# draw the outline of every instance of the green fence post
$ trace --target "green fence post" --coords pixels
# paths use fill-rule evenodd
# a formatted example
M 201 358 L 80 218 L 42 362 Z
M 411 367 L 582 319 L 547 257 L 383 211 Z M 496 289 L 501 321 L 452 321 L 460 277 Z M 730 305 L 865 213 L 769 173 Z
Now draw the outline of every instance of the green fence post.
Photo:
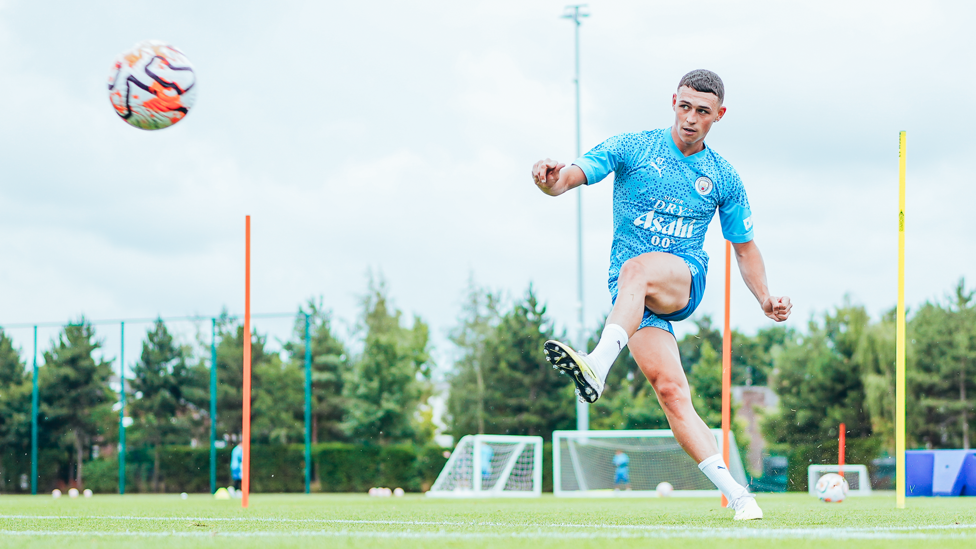
M 312 404 L 311 399 L 312 388 L 311 365 L 311 360 L 310 317 L 307 313 L 305 316 L 305 494 L 310 493 L 310 486 L 312 473 L 311 452 L 311 431 L 312 427 L 311 416 L 311 408 Z
M 119 390 L 120 401 L 119 432 L 119 451 L 118 455 L 119 473 L 119 494 L 124 496 L 125 490 L 125 456 L 126 452 L 125 431 L 125 397 L 124 374 L 124 321 L 120 323 L 120 355 L 119 378 L 120 385 Z
M 35 324 L 34 329 L 33 381 L 32 384 L 32 401 L 31 424 L 31 495 L 37 495 L 37 470 L 38 448 L 38 381 L 37 358 L 37 327 Z
M 210 379 L 210 420 L 211 424 L 210 435 L 210 482 L 211 494 L 216 493 L 216 437 L 217 431 L 216 420 L 217 394 L 217 365 L 216 342 L 216 318 L 212 318 L 211 358 Z

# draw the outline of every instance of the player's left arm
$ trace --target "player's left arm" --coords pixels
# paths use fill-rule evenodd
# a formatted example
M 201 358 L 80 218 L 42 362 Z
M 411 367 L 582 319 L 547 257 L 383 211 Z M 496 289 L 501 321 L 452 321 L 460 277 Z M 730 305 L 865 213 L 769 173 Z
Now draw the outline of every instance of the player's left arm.
M 758 300 L 766 316 L 778 322 L 786 321 L 791 313 L 792 306 L 789 296 L 774 296 L 769 293 L 764 263 L 761 252 L 753 239 L 746 242 L 732 244 L 741 276 L 749 289 Z

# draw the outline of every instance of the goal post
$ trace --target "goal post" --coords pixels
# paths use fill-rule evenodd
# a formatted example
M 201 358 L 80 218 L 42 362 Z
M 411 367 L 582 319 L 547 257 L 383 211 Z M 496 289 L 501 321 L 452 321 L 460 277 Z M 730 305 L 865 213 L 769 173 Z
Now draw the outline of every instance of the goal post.
M 699 469 L 696 462 L 680 447 L 671 430 L 592 430 L 588 431 L 553 431 L 553 487 L 555 496 L 568 497 L 652 497 L 658 495 L 656 488 L 660 482 L 669 482 L 674 489 L 671 495 L 675 497 L 716 497 L 721 494 Z M 729 433 L 729 470 L 735 480 L 744 486 L 748 483 L 733 433 Z M 722 452 L 722 429 L 710 429 L 721 452 Z
M 817 483 L 821 476 L 828 473 L 837 473 L 843 475 L 848 482 L 849 488 L 848 495 L 855 496 L 864 496 L 871 495 L 872 492 L 870 478 L 866 465 L 836 464 L 812 464 L 808 466 L 808 491 L 811 496 L 817 497 L 815 488 Z
M 543 440 L 540 436 L 494 435 L 467 435 L 461 438 L 441 472 L 426 495 L 432 497 L 540 497 L 542 490 Z

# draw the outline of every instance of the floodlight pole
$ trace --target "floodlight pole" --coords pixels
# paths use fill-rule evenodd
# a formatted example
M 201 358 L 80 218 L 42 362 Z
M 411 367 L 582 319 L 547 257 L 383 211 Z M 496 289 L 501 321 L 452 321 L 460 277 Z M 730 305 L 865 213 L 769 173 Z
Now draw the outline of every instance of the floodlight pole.
M 575 63 L 574 83 L 575 87 L 576 123 L 576 158 L 581 156 L 580 74 L 579 36 L 580 18 L 589 16 L 589 14 L 579 11 L 588 4 L 567 5 L 562 18 L 572 19 L 574 23 Z M 584 348 L 587 342 L 585 333 L 584 312 L 583 272 L 582 219 L 582 188 L 577 188 L 577 234 L 578 270 L 577 274 L 578 290 L 578 348 Z M 589 424 L 589 404 L 577 400 L 576 408 L 577 414 L 577 430 L 588 430 Z
M 35 324 L 33 332 L 34 346 L 32 381 L 32 402 L 31 425 L 31 495 L 37 495 L 37 469 L 38 447 L 38 396 L 38 380 L 37 357 L 37 327 Z
M 217 319 L 212 317 L 211 352 L 210 385 L 210 494 L 216 493 L 216 484 L 217 480 L 216 465 L 217 460 L 216 451 L 217 419 L 216 409 L 217 407 L 217 364 L 216 341 L 216 327 Z
M 311 348 L 310 325 L 310 315 L 306 313 L 305 316 L 305 494 L 310 493 L 310 488 L 312 472 L 311 455 L 311 439 L 312 423 L 311 419 L 312 407 L 312 386 L 311 365 L 312 359 Z
M 125 398 L 124 375 L 124 321 L 120 323 L 120 343 L 119 388 L 120 407 L 119 426 L 119 452 L 118 456 L 119 474 L 119 494 L 124 496 L 125 490 L 125 456 L 126 452 L 125 429 Z

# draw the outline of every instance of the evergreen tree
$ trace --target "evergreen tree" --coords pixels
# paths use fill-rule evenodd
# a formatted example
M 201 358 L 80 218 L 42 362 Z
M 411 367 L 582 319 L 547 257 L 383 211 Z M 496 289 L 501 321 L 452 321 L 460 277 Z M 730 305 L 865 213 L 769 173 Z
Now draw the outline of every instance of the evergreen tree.
M 93 353 L 101 347 L 101 342 L 96 341 L 94 327 L 83 318 L 76 323 L 67 325 L 59 335 L 53 349 L 44 353 L 45 365 L 39 372 L 39 386 L 42 399 L 41 414 L 45 419 L 45 428 L 65 439 L 74 447 L 76 463 L 74 479 L 79 489 L 83 486 L 83 458 L 99 428 L 98 418 L 106 416 L 115 400 L 108 383 L 112 372 L 110 362 L 94 360 Z
M 811 321 L 808 335 L 788 342 L 773 360 L 778 372 L 771 380 L 770 386 L 781 398 L 778 412 L 767 417 L 763 429 L 767 439 L 782 445 L 805 443 L 819 443 L 837 438 L 839 424 L 845 422 L 849 439 L 871 436 L 871 420 L 864 406 L 865 392 L 859 364 L 853 357 L 868 325 L 868 316 L 863 307 L 853 305 L 845 299 L 845 303 L 832 314 L 825 315 L 823 326 Z
M 333 331 L 332 313 L 322 307 L 321 298 L 317 304 L 314 299 L 309 299 L 304 306 L 299 308 L 293 332 L 293 339 L 284 346 L 289 355 L 289 365 L 302 373 L 302 388 L 304 388 L 305 351 L 305 318 L 308 314 L 310 321 L 310 330 L 312 369 L 312 442 L 344 440 L 345 436 L 342 430 L 342 423 L 345 413 L 345 405 L 343 399 L 343 374 L 348 368 L 347 352 L 344 345 Z M 304 421 L 304 407 L 301 411 L 301 421 Z
M 928 447 L 945 448 L 971 448 L 976 418 L 976 304 L 973 292 L 965 291 L 965 281 L 961 280 L 949 302 L 944 305 L 925 303 L 911 321 L 913 345 L 916 361 L 910 376 L 911 411 L 923 420 L 914 426 L 914 436 Z
M 252 372 L 251 387 L 251 433 L 253 442 L 264 442 L 290 440 L 297 441 L 301 435 L 301 427 L 295 424 L 295 409 L 301 405 L 303 391 L 299 374 L 292 369 L 284 370 L 279 355 L 266 352 L 266 337 L 252 331 L 251 338 L 251 366 Z M 241 441 L 243 393 L 243 360 L 244 334 L 243 325 L 234 323 L 225 315 L 218 320 L 217 371 L 218 379 L 217 402 L 217 425 L 218 437 L 225 436 L 235 442 Z
M 485 433 L 486 403 L 485 372 L 492 366 L 486 362 L 485 344 L 500 321 L 500 297 L 486 289 L 477 287 L 471 279 L 465 298 L 459 324 L 448 336 L 458 351 L 454 359 L 454 369 L 447 377 L 449 388 L 447 404 L 449 430 L 456 440 L 467 434 Z
M 141 358 L 132 368 L 133 379 L 127 385 L 134 397 L 131 401 L 131 411 L 136 422 L 132 440 L 147 442 L 152 448 L 154 457 L 152 479 L 152 490 L 159 491 L 160 454 L 162 445 L 167 442 L 184 441 L 190 437 L 185 418 L 187 403 L 183 391 L 190 381 L 191 373 L 187 363 L 189 349 L 176 343 L 161 319 L 156 321 L 152 329 L 148 331 L 142 346 Z
M 384 282 L 370 280 L 367 294 L 362 303 L 363 310 L 360 326 L 364 339 L 363 351 L 349 370 L 344 386 L 344 396 L 348 405 L 344 426 L 349 437 L 355 441 L 385 444 L 410 441 L 425 442 L 417 440 L 421 431 L 418 416 L 421 404 L 430 393 L 429 384 L 432 366 L 428 350 L 429 328 L 420 318 L 414 317 L 412 327 L 407 329 L 401 325 L 402 314 L 389 303 Z
M 542 352 L 544 341 L 554 338 L 552 324 L 546 315 L 546 307 L 538 302 L 531 285 L 524 298 L 516 303 L 501 319 L 484 342 L 484 359 L 481 363 L 484 370 L 485 402 L 486 409 L 485 432 L 496 434 L 540 435 L 549 438 L 554 429 L 569 429 L 575 425 L 575 398 L 572 381 L 567 377 L 556 374 Z
M 14 347 L 12 339 L 0 327 L 0 492 L 7 492 L 7 482 L 13 480 L 3 462 L 12 463 L 14 454 L 25 454 L 28 450 L 30 438 L 31 386 L 30 374 L 21 360 L 19 351 Z

